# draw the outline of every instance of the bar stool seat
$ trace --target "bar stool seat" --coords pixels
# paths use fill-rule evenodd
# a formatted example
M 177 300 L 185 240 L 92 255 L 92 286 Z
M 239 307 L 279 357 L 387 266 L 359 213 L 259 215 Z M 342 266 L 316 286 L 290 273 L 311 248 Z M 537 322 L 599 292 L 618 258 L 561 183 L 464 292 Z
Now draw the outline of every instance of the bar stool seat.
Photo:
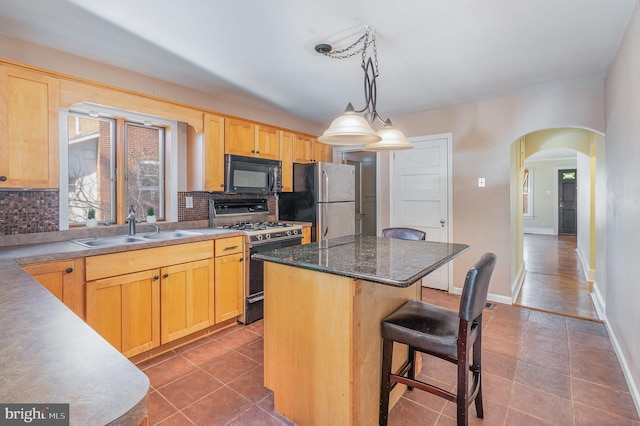
M 475 401 L 476 417 L 483 418 L 481 371 L 481 346 L 482 312 L 486 304 L 489 283 L 496 261 L 496 256 L 492 253 L 486 253 L 467 272 L 458 312 L 417 300 L 410 300 L 382 321 L 381 325 L 382 343 L 382 356 L 379 425 L 386 425 L 388 418 L 389 394 L 398 382 L 405 385 L 411 390 L 416 388 L 436 395 L 456 403 L 457 409 L 457 425 L 468 426 L 468 406 Z M 416 351 L 422 353 L 437 357 L 457 365 L 457 387 L 455 393 L 416 379 L 415 374 L 415 365 Z M 397 373 L 391 372 L 394 341 L 408 346 L 408 360 Z M 469 370 L 472 374 L 472 380 L 469 384 Z

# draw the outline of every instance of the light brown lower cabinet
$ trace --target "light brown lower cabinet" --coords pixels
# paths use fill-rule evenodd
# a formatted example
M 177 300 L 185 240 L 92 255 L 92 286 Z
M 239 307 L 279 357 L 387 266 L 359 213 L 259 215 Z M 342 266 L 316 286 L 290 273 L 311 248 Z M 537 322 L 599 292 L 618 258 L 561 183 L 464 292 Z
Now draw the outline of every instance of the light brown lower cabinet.
M 85 297 L 84 280 L 85 276 L 84 267 L 84 258 L 73 259 L 60 261 L 47 262 L 25 265 L 22 268 L 28 273 L 81 318 L 85 320 Z
M 127 357 L 133 356 L 151 349 L 160 344 L 160 269 L 151 270 L 91 281 L 86 284 L 87 310 L 87 323 L 104 338 Z
M 88 280 L 86 286 L 86 322 L 128 358 L 240 315 L 243 309 L 243 237 L 232 237 L 211 241 L 207 241 L 88 257 L 86 261 L 86 275 Z M 148 268 L 137 272 L 136 268 Z
M 167 267 L 161 270 L 160 298 L 161 312 L 161 345 L 208 327 L 214 324 L 214 265 L 213 258 Z
M 244 310 L 243 273 L 244 273 L 243 252 L 215 258 L 215 321 L 218 323 L 238 316 L 242 314 Z

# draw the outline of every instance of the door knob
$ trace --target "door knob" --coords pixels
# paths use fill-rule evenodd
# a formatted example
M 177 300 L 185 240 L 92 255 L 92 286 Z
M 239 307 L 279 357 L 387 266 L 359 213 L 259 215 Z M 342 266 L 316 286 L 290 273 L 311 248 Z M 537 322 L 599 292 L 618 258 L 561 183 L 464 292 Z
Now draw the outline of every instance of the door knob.
M 444 219 L 442 219 L 440 220 L 441 226 L 442 227 L 444 227 L 446 222 Z

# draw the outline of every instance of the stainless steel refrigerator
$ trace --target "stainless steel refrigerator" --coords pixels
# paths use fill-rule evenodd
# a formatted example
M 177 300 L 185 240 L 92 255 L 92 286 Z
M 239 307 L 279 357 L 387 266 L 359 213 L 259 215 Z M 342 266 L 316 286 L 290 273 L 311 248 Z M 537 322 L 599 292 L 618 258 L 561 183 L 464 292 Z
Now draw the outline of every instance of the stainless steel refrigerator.
M 293 192 L 284 192 L 279 195 L 278 205 L 279 219 L 283 221 L 303 221 L 312 223 L 312 241 L 321 241 L 355 233 L 355 167 L 350 165 L 320 162 L 307 164 L 293 163 Z

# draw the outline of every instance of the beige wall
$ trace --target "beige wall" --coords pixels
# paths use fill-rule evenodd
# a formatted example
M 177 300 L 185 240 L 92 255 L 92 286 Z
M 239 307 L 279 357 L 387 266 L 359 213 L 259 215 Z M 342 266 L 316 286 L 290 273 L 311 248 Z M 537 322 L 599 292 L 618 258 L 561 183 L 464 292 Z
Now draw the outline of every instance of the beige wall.
M 393 118 L 394 124 L 409 137 L 446 133 L 453 133 L 453 241 L 470 244 L 471 249 L 454 262 L 454 284 L 459 287 L 463 281 L 467 268 L 486 251 L 497 253 L 498 261 L 490 289 L 492 295 L 501 297 L 501 301 L 511 300 L 511 289 L 521 270 L 521 243 L 516 235 L 522 235 L 522 225 L 512 224 L 511 210 L 517 208 L 511 201 L 512 166 L 518 150 L 511 145 L 521 137 L 536 130 L 571 127 L 590 129 L 600 132 L 604 132 L 604 118 L 602 114 L 604 100 L 603 83 L 596 83 L 538 92 Z M 380 162 L 381 180 L 388 180 L 388 158 L 381 154 Z M 381 206 L 388 206 L 388 190 L 381 192 Z M 476 188 L 477 177 L 486 177 L 486 188 Z M 388 211 L 381 213 L 382 226 L 388 225 Z
M 636 6 L 624 37 L 605 81 L 606 170 L 607 192 L 606 221 L 606 273 L 604 277 L 598 274 L 598 290 L 604 293 L 607 324 L 611 332 L 612 338 L 628 368 L 631 391 L 635 394 L 636 405 L 640 407 L 640 333 L 638 329 L 640 322 L 640 283 L 636 273 L 637 262 L 640 257 L 640 229 L 638 222 L 640 215 L 640 18 L 637 1 Z

